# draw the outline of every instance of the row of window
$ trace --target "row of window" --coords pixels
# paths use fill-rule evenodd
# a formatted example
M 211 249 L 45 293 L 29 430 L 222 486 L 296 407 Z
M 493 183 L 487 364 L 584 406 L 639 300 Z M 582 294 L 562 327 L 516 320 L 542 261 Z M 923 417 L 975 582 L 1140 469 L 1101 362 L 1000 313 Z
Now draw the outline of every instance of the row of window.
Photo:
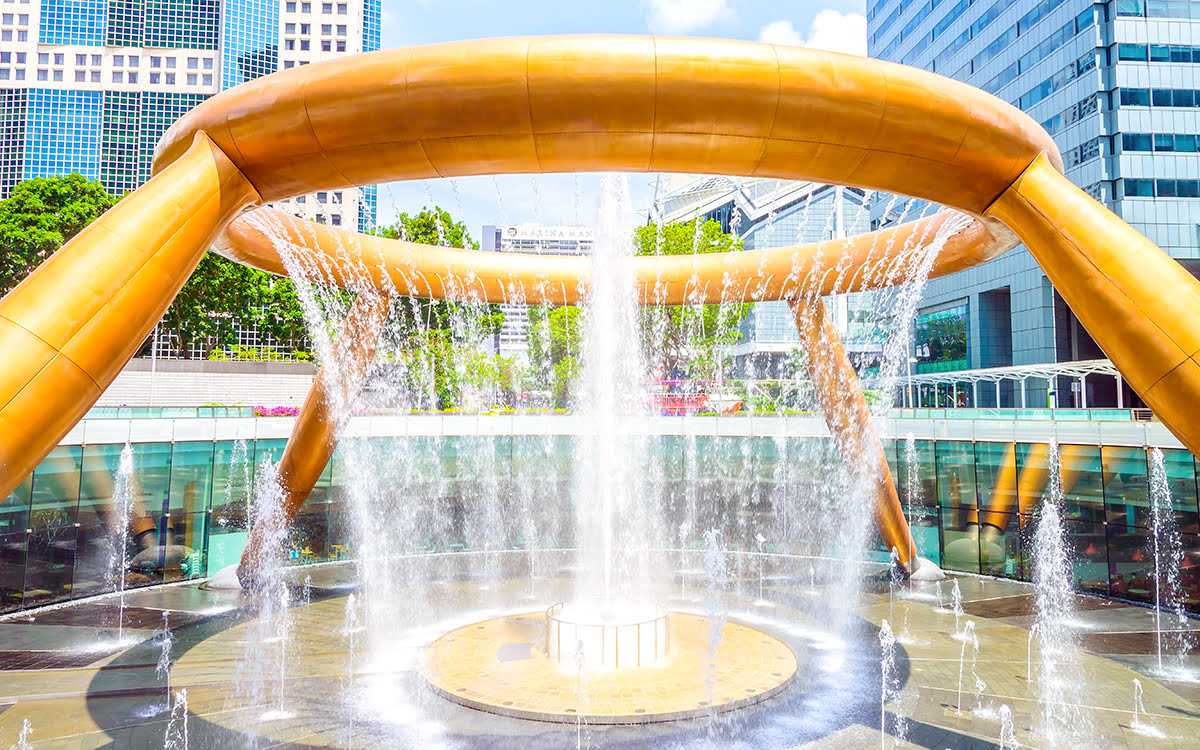
M 1191 198 L 1200 197 L 1200 180 L 1194 179 L 1144 179 L 1124 178 L 1122 182 L 1125 197 L 1178 197 Z
M 347 52 L 347 42 L 344 40 L 337 40 L 336 45 L 330 40 L 322 40 L 320 46 L 321 51 L 328 52 L 332 51 L 343 52 Z M 310 40 L 302 38 L 299 42 L 299 50 L 308 52 L 311 48 Z M 292 51 L 297 49 L 296 39 L 285 39 L 285 50 Z
M 1185 0 L 1133 0 L 1116 0 L 1116 16 L 1133 17 L 1167 18 L 1184 19 L 1200 19 L 1200 3 Z
M 140 78 L 138 71 L 112 71 L 110 82 L 120 84 L 137 84 Z M 74 72 L 74 83 L 101 83 L 101 71 L 95 70 L 90 71 L 78 70 Z M 150 85 L 176 85 L 177 77 L 175 73 L 163 74 L 155 72 L 149 74 Z M 64 81 L 64 71 L 58 69 L 52 70 L 38 69 L 36 80 L 60 82 Z M 185 78 L 188 86 L 202 85 L 211 86 L 214 80 L 212 74 L 196 74 L 188 73 Z M 25 71 L 21 69 L 12 70 L 0 67 L 0 80 L 25 80 Z
M 300 34 L 307 35 L 311 33 L 311 24 L 305 23 L 285 23 L 285 34 L 296 34 L 298 26 Z M 321 35 L 333 35 L 335 26 L 332 24 L 321 24 Z M 336 24 L 336 35 L 344 37 L 347 33 L 347 25 L 343 24 Z
M 29 14 L 23 14 L 3 13 L 0 17 L 0 23 L 6 26 L 10 26 L 14 24 L 14 22 L 22 26 L 27 26 L 29 23 Z
M 312 2 L 297 2 L 290 0 L 285 5 L 286 12 L 293 13 L 312 13 Z M 321 3 L 321 14 L 334 14 L 335 3 Z M 348 15 L 348 3 L 336 3 L 336 13 L 339 15 Z
M 1096 56 L 1094 50 L 1088 50 L 1082 57 L 1035 86 L 1022 95 L 1013 103 L 1021 109 L 1026 110 L 1045 99 L 1065 85 L 1096 66 Z
M 1099 96 L 1093 92 L 1080 101 L 1067 108 L 1064 112 L 1055 115 L 1040 124 L 1052 136 L 1056 134 L 1063 128 L 1081 120 L 1099 109 Z
M 1116 50 L 1115 58 L 1120 61 L 1164 62 L 1171 63 L 1200 63 L 1200 47 L 1177 45 L 1153 44 L 1134 44 L 1122 43 L 1114 46 Z M 1110 48 L 1110 62 L 1113 58 L 1112 48 Z
M 1123 133 L 1122 138 L 1122 151 L 1200 153 L 1200 137 L 1194 134 L 1154 133 Z
M 1119 101 L 1122 106 L 1155 107 L 1182 107 L 1187 108 L 1200 107 L 1200 90 L 1184 89 L 1156 89 L 1134 88 L 1120 88 L 1119 93 Z

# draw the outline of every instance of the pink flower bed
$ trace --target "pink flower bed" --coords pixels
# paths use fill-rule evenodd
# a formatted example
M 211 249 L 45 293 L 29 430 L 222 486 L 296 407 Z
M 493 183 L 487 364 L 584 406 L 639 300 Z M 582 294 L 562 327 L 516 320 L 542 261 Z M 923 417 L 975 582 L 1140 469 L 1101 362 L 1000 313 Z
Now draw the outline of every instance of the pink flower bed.
M 253 407 L 253 414 L 257 417 L 293 417 L 298 415 L 300 410 L 299 407 L 287 406 L 281 406 L 269 407 L 257 405 Z

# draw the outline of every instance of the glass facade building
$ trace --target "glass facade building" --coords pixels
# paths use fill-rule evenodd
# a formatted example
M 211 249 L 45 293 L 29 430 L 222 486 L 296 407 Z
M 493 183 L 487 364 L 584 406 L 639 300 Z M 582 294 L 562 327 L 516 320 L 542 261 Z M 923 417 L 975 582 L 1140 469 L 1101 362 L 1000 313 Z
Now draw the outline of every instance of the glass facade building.
M 1063 156 L 1067 176 L 1196 274 L 1200 266 L 1200 163 L 1195 136 L 1200 130 L 1200 56 L 1200 3 L 1183 0 L 1019 0 L 1015 3 L 981 0 L 875 0 L 867 5 L 869 55 L 914 66 L 973 84 L 1026 111 L 1053 136 Z M 927 283 L 923 312 L 958 306 L 967 308 L 968 355 L 962 369 L 1095 359 L 1104 357 L 1023 247 L 983 265 Z M 1116 405 L 1116 385 L 1110 378 L 1087 383 L 1088 405 Z M 1082 395 L 1059 386 L 1057 404 L 1075 406 Z M 1015 396 L 1010 388 L 1001 392 L 1001 406 L 1013 406 Z M 982 393 L 980 406 L 996 406 L 994 393 Z M 1124 403 L 1137 403 L 1135 394 L 1126 389 Z M 872 218 L 878 223 L 884 218 L 877 207 Z
M 167 128 L 185 112 L 219 91 L 282 69 L 379 47 L 380 3 L 376 0 L 342 0 L 316 3 L 291 0 L 49 0 L 7 8 L 0 23 L 0 199 L 20 180 L 76 172 L 100 180 L 112 194 L 123 195 L 149 180 L 154 147 Z M 281 207 L 312 219 L 358 229 L 375 228 L 377 199 L 374 186 L 339 190 L 337 200 L 321 205 L 316 196 L 283 203 Z
M 128 517 L 135 519 L 126 551 L 115 546 L 121 504 L 114 500 L 114 483 L 124 443 L 61 444 L 14 493 L 0 503 L 0 611 L 10 611 L 114 590 L 122 558 L 135 561 L 124 572 L 127 587 L 205 576 L 238 561 L 247 536 L 247 502 L 258 473 L 281 456 L 285 439 L 196 439 L 213 420 L 140 420 L 125 420 L 85 422 L 84 431 L 161 436 L 131 444 L 134 471 Z M 575 545 L 571 491 L 574 462 L 572 437 L 558 434 L 503 435 L 477 434 L 369 438 L 379 490 L 405 500 L 410 528 L 393 528 L 390 545 L 397 554 L 488 549 L 561 548 Z M 758 549 L 754 534 L 766 531 L 770 552 L 809 554 L 820 547 L 818 514 L 857 495 L 821 489 L 841 463 L 828 437 L 660 435 L 648 439 L 645 490 L 668 514 L 685 512 L 684 496 L 696 492 L 696 529 L 719 528 L 730 549 Z M 911 439 L 884 443 L 920 552 L 947 569 L 1029 580 L 1033 522 L 1046 486 L 1000 480 L 1030 470 L 1046 475 L 1047 445 L 1038 442 Z M 1148 449 L 1137 445 L 1063 444 L 1059 450 L 1067 534 L 1079 589 L 1136 601 L 1153 602 L 1154 557 L 1150 515 Z M 353 558 L 351 465 L 339 449 L 302 509 L 288 543 L 290 559 L 298 563 Z M 1189 608 L 1200 613 L 1200 551 L 1196 462 L 1187 450 L 1161 450 L 1183 552 L 1182 591 Z M 181 560 L 169 564 L 146 538 L 187 548 Z M 1037 496 L 1012 497 L 1014 485 Z M 872 558 L 887 561 L 880 541 Z M 664 528 L 679 528 L 669 514 Z

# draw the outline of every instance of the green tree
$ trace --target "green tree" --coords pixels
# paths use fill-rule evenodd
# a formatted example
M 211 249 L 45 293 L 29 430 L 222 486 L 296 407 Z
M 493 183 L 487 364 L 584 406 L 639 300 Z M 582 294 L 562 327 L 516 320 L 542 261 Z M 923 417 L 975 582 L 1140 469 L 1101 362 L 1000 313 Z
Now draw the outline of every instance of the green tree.
M 564 408 L 569 405 L 580 371 L 582 339 L 582 319 L 580 310 L 576 307 L 548 306 L 539 305 L 529 308 L 528 358 L 536 366 L 529 374 L 528 385 L 529 389 L 549 388 L 549 404 L 555 408 Z
M 512 403 L 515 393 L 514 364 L 481 351 L 486 339 L 498 333 L 504 321 L 499 305 L 439 300 L 402 298 L 397 300 L 392 313 L 400 356 L 408 375 L 410 388 L 416 392 L 432 387 L 437 409 L 462 408 L 465 388 L 469 386 Z M 431 209 L 425 206 L 418 214 L 401 213 L 394 224 L 379 229 L 376 233 L 380 236 L 438 246 L 479 249 L 463 222 L 455 220 L 446 210 L 436 206 Z
M 723 370 L 725 351 L 738 340 L 740 323 L 749 313 L 753 305 L 746 303 L 728 303 L 724 305 L 687 305 L 644 308 L 642 319 L 643 347 L 652 368 L 660 369 L 664 377 L 669 378 L 676 374 L 699 380 L 716 378 Z M 735 236 L 722 231 L 719 223 L 711 220 L 702 223 L 698 220 L 671 223 L 660 226 L 648 225 L 635 229 L 635 252 L 639 255 L 677 255 L 742 251 L 741 241 Z
M 0 286 L 0 295 L 6 294 L 50 256 L 91 222 L 117 203 L 119 199 L 107 193 L 101 183 L 76 173 L 63 176 L 31 179 L 16 184 L 8 198 L 0 202 Z

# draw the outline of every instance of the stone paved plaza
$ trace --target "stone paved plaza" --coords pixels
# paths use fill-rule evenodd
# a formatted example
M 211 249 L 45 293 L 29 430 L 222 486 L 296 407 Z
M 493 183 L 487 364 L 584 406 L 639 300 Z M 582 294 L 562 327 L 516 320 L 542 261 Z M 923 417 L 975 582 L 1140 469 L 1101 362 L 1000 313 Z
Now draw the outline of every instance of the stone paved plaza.
M 857 610 L 831 613 L 821 584 L 787 574 L 787 560 L 775 562 L 760 601 L 756 579 L 742 588 L 754 596 L 727 593 L 719 597 L 731 619 L 779 638 L 796 654 L 797 674 L 776 696 L 728 713 L 639 726 L 549 723 L 501 716 L 449 702 L 425 684 L 426 646 L 452 630 L 494 617 L 541 611 L 570 587 L 569 569 L 538 579 L 454 575 L 425 584 L 410 600 L 419 614 L 374 648 L 344 622 L 353 572 L 347 564 L 291 569 L 296 603 L 272 623 L 256 622 L 245 595 L 188 585 L 132 592 L 126 596 L 124 644 L 113 643 L 116 602 L 110 597 L 0 621 L 0 748 L 15 744 L 25 719 L 35 748 L 160 747 L 169 733 L 165 681 L 154 673 L 162 651 L 152 637 L 166 610 L 176 639 L 171 650 L 170 690 L 186 690 L 189 747 L 334 748 L 361 747 L 628 747 L 704 745 L 756 747 L 878 748 L 998 748 L 1001 705 L 1010 707 L 1021 746 L 1041 748 L 1037 700 L 1031 700 L 1029 645 L 1033 590 L 1026 584 L 972 577 L 957 577 L 964 604 L 959 618 L 949 608 L 950 581 L 935 584 L 910 584 L 895 595 L 882 574 L 867 576 Z M 1076 624 L 1085 651 L 1078 663 L 1079 710 L 1099 748 L 1194 748 L 1200 735 L 1200 682 L 1158 677 L 1153 611 L 1093 597 L 1078 597 Z M 900 687 L 887 702 L 881 738 L 879 624 L 890 620 L 899 641 L 893 672 Z M 702 616 L 705 605 L 677 580 L 679 597 L 666 606 Z M 970 647 L 954 635 L 972 621 L 980 645 L 972 667 Z M 827 625 L 831 616 L 843 623 L 855 647 L 836 644 Z M 1134 727 L 1134 679 L 1142 684 L 1145 713 Z M 285 637 L 264 637 L 263 627 L 277 628 Z M 247 643 L 259 643 L 260 654 L 247 654 Z

